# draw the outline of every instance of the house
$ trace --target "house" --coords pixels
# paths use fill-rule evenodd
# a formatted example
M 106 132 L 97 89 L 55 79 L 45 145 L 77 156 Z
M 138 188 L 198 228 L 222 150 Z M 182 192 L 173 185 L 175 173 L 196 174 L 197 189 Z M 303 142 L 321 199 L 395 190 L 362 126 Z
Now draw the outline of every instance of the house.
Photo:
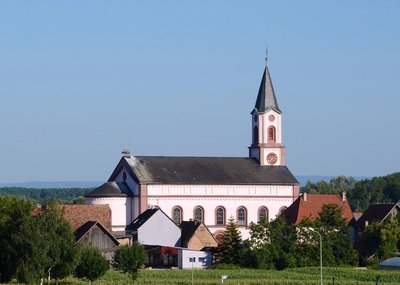
M 297 199 L 301 187 L 286 165 L 282 131 L 282 112 L 278 105 L 268 66 L 267 60 L 254 107 L 251 112 L 251 124 L 248 129 L 251 134 L 247 157 L 199 157 L 133 156 L 126 150 L 106 183 L 86 195 L 86 203 L 91 205 L 108 204 L 112 211 L 112 231 L 122 231 L 141 214 L 147 210 L 149 205 L 156 206 L 161 209 L 178 225 L 184 220 L 198 220 L 208 227 L 214 235 L 220 238 L 230 217 L 235 219 L 243 238 L 249 237 L 248 225 L 253 222 L 273 219 Z M 225 124 L 231 123 L 228 117 L 215 122 L 223 129 Z M 221 148 L 230 141 L 219 142 Z
M 299 224 L 306 217 L 314 220 L 318 218 L 321 211 L 322 211 L 323 205 L 331 204 L 335 204 L 340 208 L 342 212 L 342 216 L 345 220 L 348 225 L 353 218 L 353 214 L 348 201 L 346 197 L 346 193 L 344 191 L 342 195 L 343 196 L 331 194 L 312 194 L 304 193 L 295 200 L 292 205 L 289 206 L 283 214 L 289 224 Z
M 113 235 L 111 232 L 111 208 L 107 205 L 59 205 L 59 206 L 63 213 L 64 217 L 68 222 L 75 233 L 76 241 L 82 244 L 91 245 L 98 249 L 108 260 L 111 260 L 115 249 L 119 244 L 118 240 Z M 36 215 L 42 211 L 42 208 L 36 208 L 32 215 Z
M 396 203 L 383 203 L 381 204 L 371 204 L 363 214 L 357 221 L 355 224 L 355 228 L 357 229 L 357 232 L 362 232 L 370 224 L 374 222 L 381 223 L 387 219 L 396 217 L 400 210 L 400 205 Z
M 204 251 L 185 248 L 178 248 L 178 267 L 181 269 L 205 269 L 212 265 L 213 255 L 210 251 Z
M 214 248 L 218 248 L 218 242 L 214 236 L 205 225 L 201 222 L 196 220 L 197 221 L 183 221 L 180 225 L 181 230 L 182 228 L 181 243 L 182 247 L 195 250 L 200 250 Z
M 380 223 L 392 218 L 396 218 L 400 210 L 400 205 L 396 203 L 384 203 L 380 204 L 371 204 L 363 214 L 357 221 L 353 221 L 352 225 L 353 231 L 353 236 L 355 241 L 354 246 L 362 255 L 367 256 L 371 256 L 374 254 L 374 250 L 366 247 L 363 239 L 363 235 L 365 228 L 375 222 Z
M 69 222 L 74 231 L 75 231 L 84 224 L 89 221 L 96 221 L 100 222 L 103 227 L 109 231 L 111 231 L 112 226 L 111 225 L 111 208 L 107 205 L 60 205 L 61 208 L 64 214 L 65 219 Z
M 114 251 L 119 245 L 118 240 L 114 237 L 112 233 L 105 228 L 99 221 L 88 221 L 77 229 L 75 232 L 76 234 L 76 241 L 82 244 L 90 245 L 98 249 L 107 260 L 111 261 L 114 255 Z
M 131 224 L 126 227 L 126 232 L 133 235 L 133 239 L 144 245 L 152 245 L 170 247 L 174 247 L 181 246 L 181 230 L 177 224 L 170 218 L 160 209 L 156 208 L 150 208 L 145 211 L 136 218 Z

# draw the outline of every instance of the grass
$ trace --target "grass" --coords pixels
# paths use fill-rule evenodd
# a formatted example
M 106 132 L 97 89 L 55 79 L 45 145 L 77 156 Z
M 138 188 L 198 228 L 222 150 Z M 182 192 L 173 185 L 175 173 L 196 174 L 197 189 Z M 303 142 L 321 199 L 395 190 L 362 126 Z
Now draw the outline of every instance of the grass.
M 228 279 L 225 280 L 223 284 L 238 285 L 316 285 L 320 284 L 320 273 L 319 268 L 294 268 L 281 271 L 269 270 L 239 269 L 240 270 L 231 269 L 223 270 L 219 269 L 213 270 L 194 270 L 194 284 L 199 285 L 208 285 L 221 284 L 221 275 L 229 275 Z M 333 284 L 333 276 L 335 279 L 335 285 L 375 285 L 375 278 L 379 274 L 379 284 L 400 284 L 400 271 L 368 270 L 361 270 L 350 268 L 324 268 L 323 272 L 324 276 L 323 280 L 325 285 Z M 138 278 L 135 284 L 142 285 L 192 285 L 192 270 L 141 270 Z M 116 271 L 110 270 L 100 279 L 91 284 L 96 285 L 132 284 L 131 280 L 126 274 Z M 59 285 L 80 285 L 89 284 L 87 282 L 70 277 L 59 282 Z

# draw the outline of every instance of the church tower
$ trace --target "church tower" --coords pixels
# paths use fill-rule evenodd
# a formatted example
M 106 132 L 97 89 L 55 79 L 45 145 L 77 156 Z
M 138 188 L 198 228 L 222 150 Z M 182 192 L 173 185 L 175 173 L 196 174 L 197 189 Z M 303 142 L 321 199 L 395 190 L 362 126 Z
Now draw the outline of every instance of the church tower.
M 284 152 L 285 148 L 282 143 L 282 136 L 281 111 L 278 106 L 272 83 L 266 57 L 265 69 L 262 78 L 255 106 L 251 113 L 252 119 L 252 143 L 249 149 L 249 156 L 259 162 L 260 166 L 271 165 L 269 166 L 280 165 L 285 165 L 285 157 Z

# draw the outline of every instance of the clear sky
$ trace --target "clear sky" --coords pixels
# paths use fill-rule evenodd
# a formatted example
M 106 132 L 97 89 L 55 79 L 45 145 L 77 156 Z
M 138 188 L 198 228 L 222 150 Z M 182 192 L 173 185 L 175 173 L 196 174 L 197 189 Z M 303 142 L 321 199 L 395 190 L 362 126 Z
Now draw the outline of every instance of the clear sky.
M 121 148 L 129 146 L 134 155 L 225 156 L 247 156 L 251 137 L 251 116 L 264 67 L 265 47 L 268 42 L 270 72 L 280 108 L 283 112 L 283 140 L 286 147 L 287 165 L 295 175 L 326 175 L 381 176 L 400 170 L 400 16 L 400 1 L 145 1 L 0 1 L 0 182 L 47 181 L 106 181 L 121 156 Z

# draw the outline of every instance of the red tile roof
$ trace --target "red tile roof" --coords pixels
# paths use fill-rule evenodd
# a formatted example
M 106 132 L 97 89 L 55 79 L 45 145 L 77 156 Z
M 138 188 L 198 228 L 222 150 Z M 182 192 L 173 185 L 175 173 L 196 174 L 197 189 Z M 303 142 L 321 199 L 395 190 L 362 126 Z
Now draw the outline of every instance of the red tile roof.
M 353 216 L 350 206 L 347 200 L 338 195 L 324 194 L 306 194 L 300 196 L 285 210 L 284 215 L 288 222 L 292 224 L 299 224 L 304 218 L 308 217 L 313 220 L 319 218 L 319 214 L 322 210 L 323 205 L 330 204 L 336 204 L 341 208 L 343 217 L 348 224 L 352 220 Z
M 89 221 L 97 221 L 101 223 L 108 231 L 111 231 L 111 210 L 109 205 L 59 205 L 63 211 L 65 219 L 69 222 L 74 231 Z M 39 207 L 32 210 L 32 216 L 38 216 L 43 210 L 43 208 Z
M 84 224 L 89 221 L 99 221 L 107 230 L 111 231 L 111 208 L 107 205 L 61 205 L 64 212 L 64 216 L 71 225 L 74 231 Z

